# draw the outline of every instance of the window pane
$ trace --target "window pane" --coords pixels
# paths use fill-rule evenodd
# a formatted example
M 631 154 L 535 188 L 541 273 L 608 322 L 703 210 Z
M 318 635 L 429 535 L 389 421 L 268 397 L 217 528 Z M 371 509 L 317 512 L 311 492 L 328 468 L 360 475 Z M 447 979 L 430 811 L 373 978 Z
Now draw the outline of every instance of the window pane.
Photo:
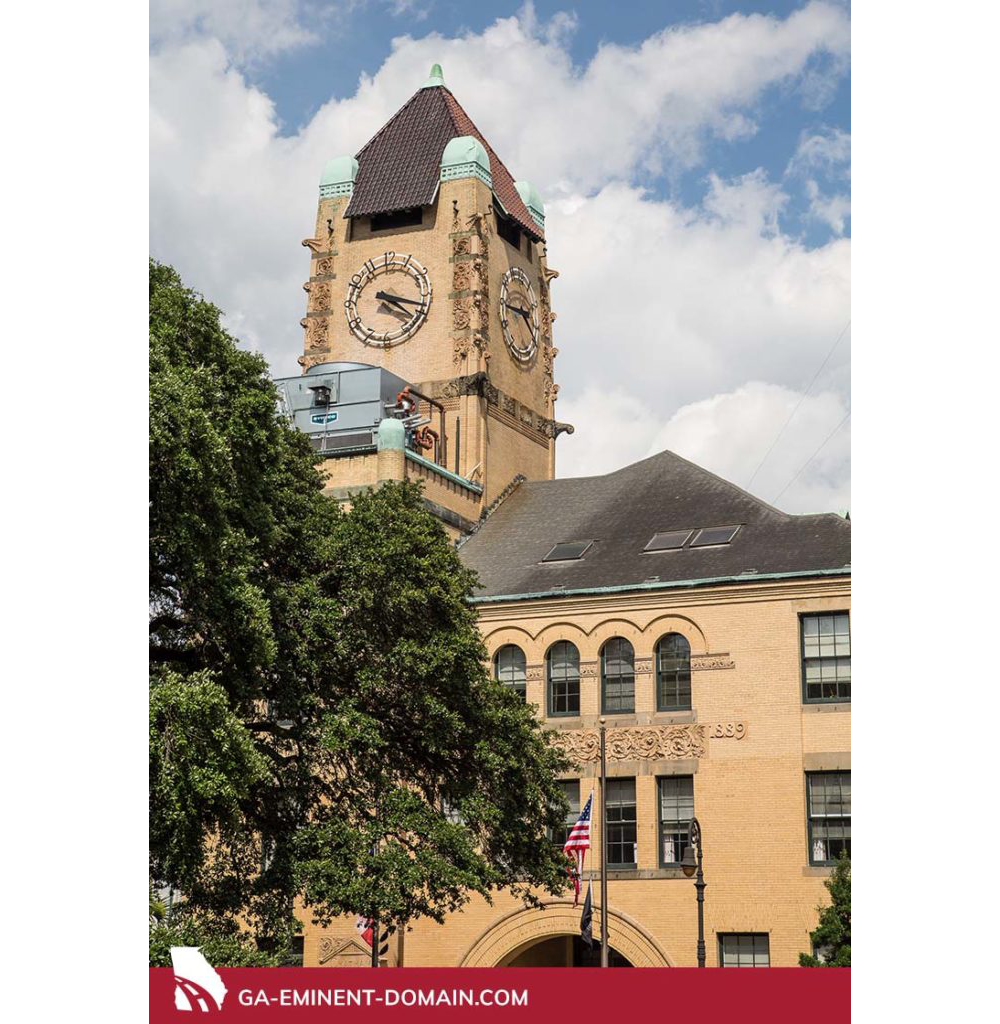
M 804 699 L 808 701 L 850 701 L 850 650 L 849 617 L 847 613 L 802 616 L 802 647 Z
M 682 860 L 684 849 L 687 844 L 689 824 L 694 815 L 693 784 L 693 776 L 679 776 L 659 779 L 660 848 L 661 863 L 666 864 L 678 863 Z
M 673 633 L 662 638 L 657 646 L 657 709 L 661 711 L 691 709 L 690 646 L 686 638 L 679 634 Z
M 769 936 L 764 933 L 744 933 L 741 934 L 720 935 L 720 962 L 723 967 L 769 967 Z
M 570 715 L 579 714 L 579 653 L 574 645 L 564 640 L 553 645 L 547 653 L 547 662 L 549 697 L 549 713 L 555 715 Z
M 808 822 L 810 863 L 815 864 L 829 864 L 835 862 L 843 852 L 851 856 L 851 792 L 849 772 L 807 773 Z

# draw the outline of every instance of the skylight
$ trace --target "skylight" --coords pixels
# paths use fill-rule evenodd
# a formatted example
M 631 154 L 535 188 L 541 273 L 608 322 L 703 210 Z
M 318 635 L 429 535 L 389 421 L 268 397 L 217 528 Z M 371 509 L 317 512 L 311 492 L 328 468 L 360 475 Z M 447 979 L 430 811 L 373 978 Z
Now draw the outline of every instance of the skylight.
M 692 534 L 693 530 L 672 531 L 674 532 L 655 533 L 644 549 L 646 552 L 654 551 L 673 550 L 681 548 Z
M 689 546 L 694 547 L 714 545 L 722 545 L 730 543 L 738 531 L 740 527 L 736 526 L 719 527 L 700 529 Z
M 592 545 L 594 541 L 576 541 L 574 542 L 563 542 L 555 545 L 541 561 L 545 562 L 571 560 L 580 559 Z

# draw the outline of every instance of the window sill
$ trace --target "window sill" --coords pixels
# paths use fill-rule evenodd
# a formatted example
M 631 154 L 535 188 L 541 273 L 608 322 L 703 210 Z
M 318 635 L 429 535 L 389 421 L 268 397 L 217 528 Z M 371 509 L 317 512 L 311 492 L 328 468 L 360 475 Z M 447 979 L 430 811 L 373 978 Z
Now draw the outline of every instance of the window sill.
M 849 713 L 851 709 L 851 701 L 843 701 L 841 702 L 825 702 L 803 703 L 802 707 L 803 713 Z
M 811 865 L 804 867 L 802 872 L 804 877 L 815 877 L 824 878 L 832 876 L 834 865 Z
M 687 878 L 683 873 L 683 869 L 678 865 L 667 867 L 662 867 L 654 869 L 639 869 L 635 867 L 608 867 L 607 876 L 609 881 L 626 880 L 668 879 Z M 600 877 L 599 871 L 583 872 L 589 876 L 591 881 L 598 881 Z

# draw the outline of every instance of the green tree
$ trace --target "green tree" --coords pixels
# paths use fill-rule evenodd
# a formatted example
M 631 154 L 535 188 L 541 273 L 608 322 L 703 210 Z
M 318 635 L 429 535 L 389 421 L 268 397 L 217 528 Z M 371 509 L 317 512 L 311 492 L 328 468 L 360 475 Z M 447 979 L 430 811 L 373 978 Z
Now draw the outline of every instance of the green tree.
M 851 967 L 851 872 L 850 859 L 842 854 L 829 878 L 824 883 L 831 897 L 830 906 L 820 908 L 820 920 L 817 928 L 811 934 L 813 951 L 822 951 L 822 957 L 803 953 L 799 956 L 799 965 L 803 967 Z
M 558 893 L 565 885 L 564 861 L 544 836 L 565 810 L 555 779 L 565 763 L 522 701 L 490 679 L 470 597 L 475 583 L 412 484 L 393 485 L 359 496 L 347 514 L 323 494 L 316 456 L 307 440 L 276 415 L 274 390 L 262 357 L 240 350 L 221 325 L 219 310 L 186 288 L 171 268 L 150 261 L 150 876 L 185 894 L 177 922 L 223 939 L 248 933 L 279 949 L 295 931 L 294 901 L 300 898 L 318 919 L 355 912 L 401 924 L 423 914 L 439 919 L 477 893 L 508 886 L 530 902 L 534 886 Z

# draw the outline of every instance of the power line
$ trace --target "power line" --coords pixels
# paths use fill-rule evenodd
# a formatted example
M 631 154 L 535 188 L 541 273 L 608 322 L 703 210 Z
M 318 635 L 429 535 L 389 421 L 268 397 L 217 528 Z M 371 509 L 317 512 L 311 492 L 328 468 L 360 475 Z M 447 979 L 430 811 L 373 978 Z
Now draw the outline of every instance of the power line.
M 826 445 L 847 421 L 851 414 L 850 409 L 844 417 L 833 430 L 800 468 L 788 483 L 771 502 L 772 505 L 782 496 Z
M 766 452 L 745 486 L 748 489 L 792 420 L 842 339 L 850 326 L 851 320 L 849 319 L 836 339 L 810 383 L 801 396 L 791 413 Z

